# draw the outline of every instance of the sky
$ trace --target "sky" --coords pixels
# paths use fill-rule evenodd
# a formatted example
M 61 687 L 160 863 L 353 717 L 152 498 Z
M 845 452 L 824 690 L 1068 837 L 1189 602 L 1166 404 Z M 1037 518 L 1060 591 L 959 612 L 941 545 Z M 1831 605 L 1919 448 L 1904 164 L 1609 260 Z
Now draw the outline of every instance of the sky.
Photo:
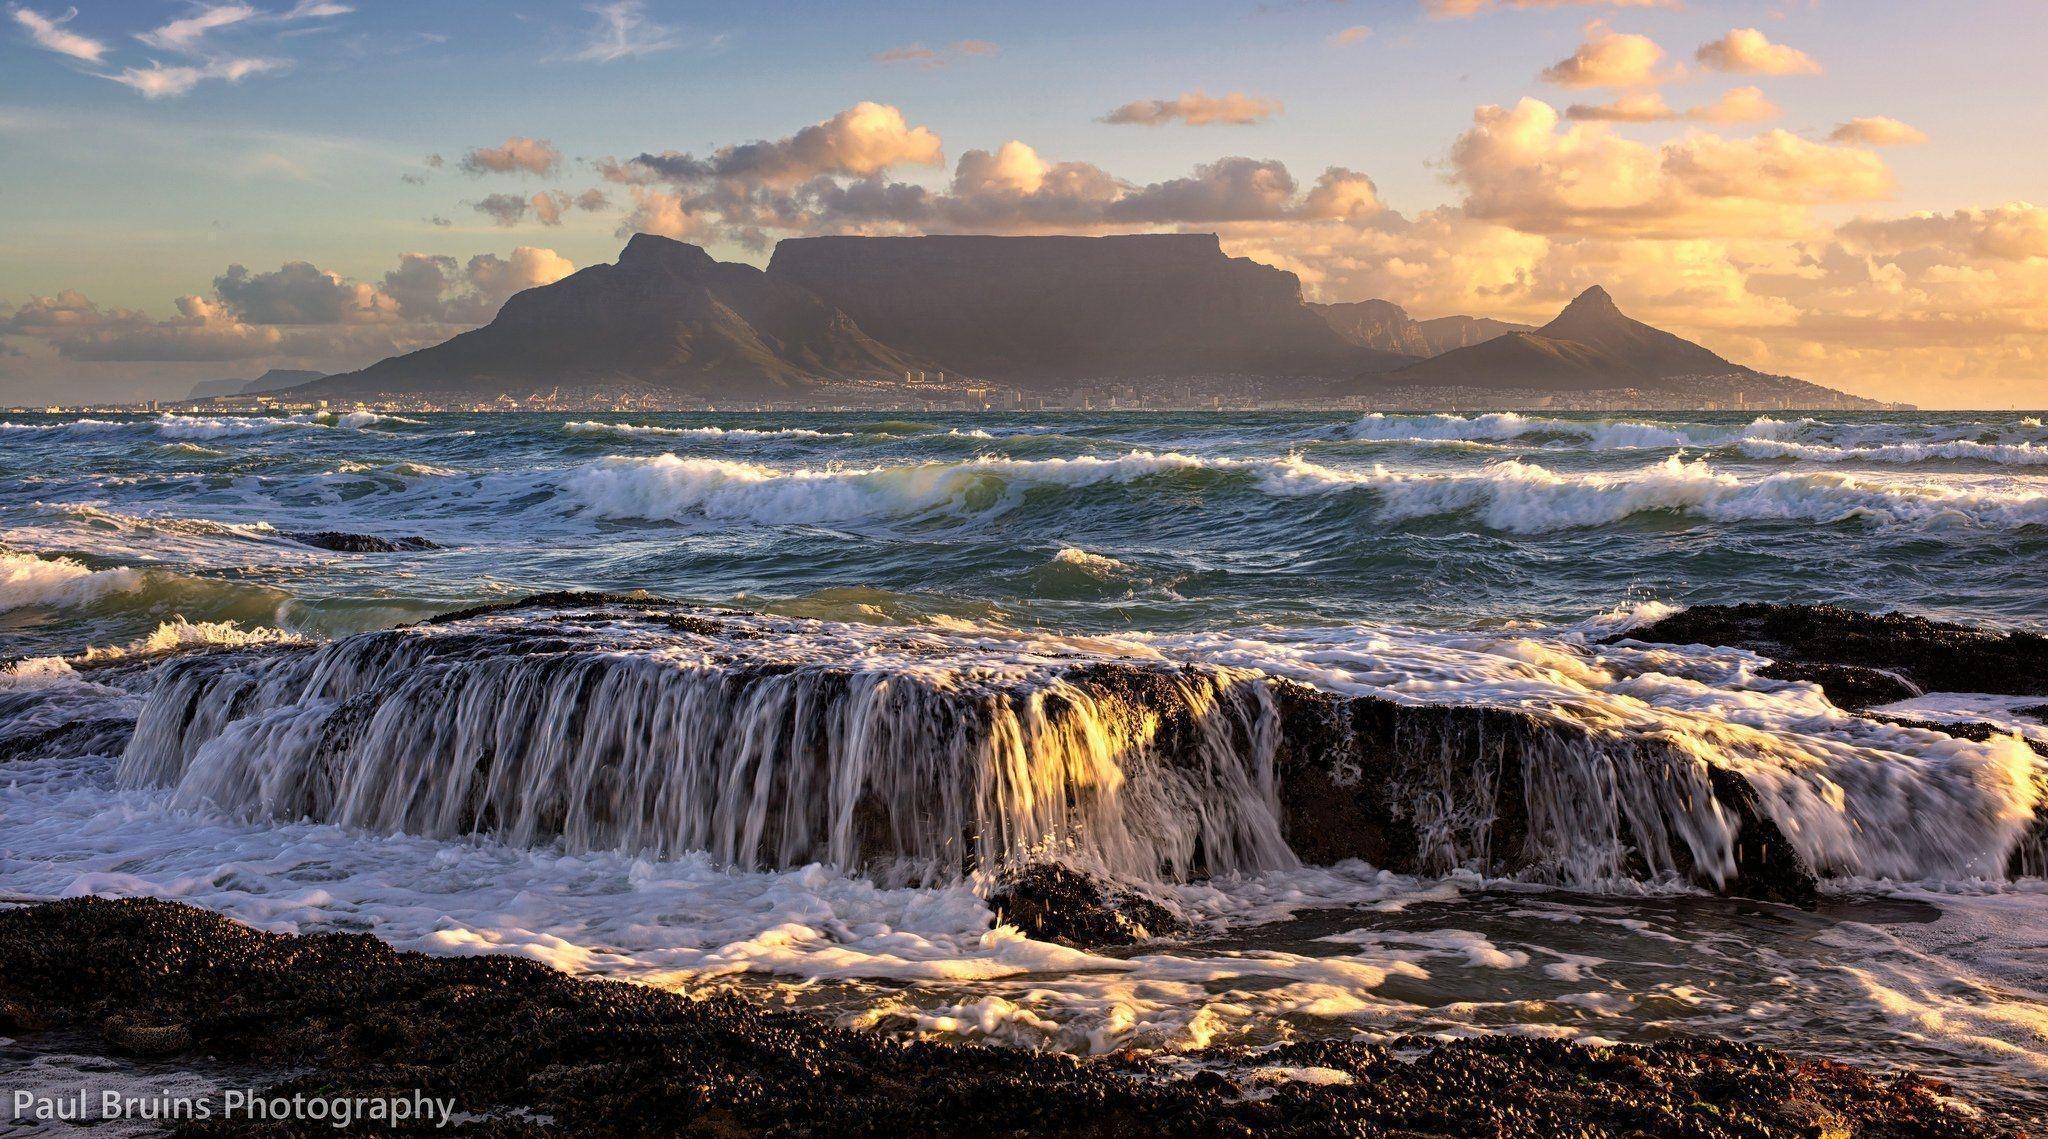
M 633 231 L 656 232 L 761 265 L 779 238 L 812 234 L 1218 232 L 1228 250 L 1297 272 L 1311 301 L 1391 299 L 1419 318 L 1465 313 L 1541 323 L 1587 286 L 1604 284 L 1626 311 L 1758 368 L 1926 407 L 2048 406 L 2048 204 L 2048 82 L 2048 4 L 2030 0 L 1139 0 L 1120 3 L 492 2 L 33 0 L 0 8 L 0 403 L 179 397 L 198 379 L 255 375 L 271 367 L 346 370 L 485 322 L 510 293 L 610 259 Z

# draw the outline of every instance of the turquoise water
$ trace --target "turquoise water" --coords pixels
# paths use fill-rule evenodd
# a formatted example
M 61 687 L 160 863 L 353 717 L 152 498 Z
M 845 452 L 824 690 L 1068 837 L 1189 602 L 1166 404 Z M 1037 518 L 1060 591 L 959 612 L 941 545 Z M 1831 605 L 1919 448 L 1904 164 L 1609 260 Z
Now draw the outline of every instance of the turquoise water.
M 697 415 L 460 414 L 381 417 L 360 414 L 305 420 L 217 417 L 16 417 L 0 431 L 0 547 L 12 552 L 0 628 L 26 650 L 67 650 L 143 636 L 172 615 L 329 634 L 404 621 L 451 606 L 547 588 L 643 589 L 667 596 L 820 617 L 899 621 L 939 615 L 1076 631 L 1381 622 L 1437 627 L 1570 621 L 1639 601 L 1813 600 L 2013 624 L 2039 624 L 2048 577 L 2048 429 L 2023 414 L 1576 416 L 1381 416 L 1347 414 Z M 334 554 L 293 543 L 283 532 L 309 529 L 429 538 L 443 549 L 399 554 Z M 22 561 L 68 558 L 90 569 L 144 568 L 142 579 L 84 578 Z

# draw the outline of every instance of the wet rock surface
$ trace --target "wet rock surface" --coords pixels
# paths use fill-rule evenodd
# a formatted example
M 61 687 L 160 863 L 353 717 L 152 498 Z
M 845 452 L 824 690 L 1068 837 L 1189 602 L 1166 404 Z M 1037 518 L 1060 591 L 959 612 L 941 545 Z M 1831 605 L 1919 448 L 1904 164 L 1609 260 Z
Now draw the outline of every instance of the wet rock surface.
M 387 537 L 338 531 L 287 531 L 284 536 L 297 543 L 335 552 L 354 553 L 382 553 L 419 551 L 439 549 L 437 544 L 423 537 L 415 536 Z
M 1666 1136 L 1712 1139 L 1785 1135 L 1978 1137 L 2013 1134 L 1956 1103 L 1941 1085 L 1736 1044 L 1691 1040 L 1598 1049 L 1500 1035 L 1452 1042 L 1405 1038 L 1381 1044 L 1312 1042 L 1255 1051 L 1219 1047 L 1162 1062 L 1136 1053 L 1085 1061 L 1062 1055 L 914 1042 L 840 1029 L 798 1013 L 762 1010 L 731 998 L 699 1000 L 628 983 L 574 979 L 531 961 L 496 956 L 440 958 L 397 952 L 366 934 L 263 934 L 207 912 L 163 901 L 79 899 L 0 912 L 0 1009 L 26 1045 L 40 1032 L 95 1031 L 162 1056 L 173 1049 L 192 1063 L 223 1061 L 293 1072 L 269 1094 L 374 1095 L 421 1089 L 454 1099 L 469 1118 L 443 1134 L 526 1136 L 1037 1134 L 1085 1135 Z M 272 1125 L 265 1134 L 331 1135 L 326 1122 Z M 219 1122 L 186 1126 L 186 1133 L 247 1133 Z
M 2048 695 L 2048 638 L 2034 633 L 1992 631 L 1900 613 L 1868 614 L 1829 605 L 1746 604 L 1696 606 L 1625 634 L 1627 639 L 1666 644 L 1701 644 L 1749 649 L 1773 658 L 1788 677 L 1817 680 L 1845 708 L 1882 702 L 1884 683 L 1868 676 L 1868 669 L 1894 673 L 1921 691 L 1966 692 L 2011 695 Z
M 990 892 L 987 901 L 998 922 L 1013 925 L 1029 937 L 1077 947 L 1118 946 L 1186 933 L 1190 926 L 1161 903 L 1095 874 L 1053 862 L 1039 862 L 1004 875 Z

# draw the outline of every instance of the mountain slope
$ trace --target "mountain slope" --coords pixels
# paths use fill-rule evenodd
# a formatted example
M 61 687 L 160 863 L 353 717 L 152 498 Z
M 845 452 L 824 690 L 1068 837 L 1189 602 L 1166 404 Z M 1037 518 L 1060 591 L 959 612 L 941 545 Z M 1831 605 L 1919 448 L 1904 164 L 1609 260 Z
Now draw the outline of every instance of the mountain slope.
M 1452 316 L 1417 322 L 1398 304 L 1380 299 L 1311 306 L 1343 337 L 1357 345 L 1427 359 L 1457 348 L 1473 345 L 1511 332 L 1535 330 L 1530 326 L 1471 316 Z
M 1342 336 L 1356 345 L 1423 358 L 1435 354 L 1419 326 L 1401 306 L 1387 300 L 1374 299 L 1356 302 L 1343 302 L 1311 306 Z
M 1150 234 L 1097 237 L 1043 236 L 819 237 L 779 242 L 767 271 L 771 278 L 805 287 L 843 310 L 881 341 L 934 360 L 950 371 L 1031 387 L 1110 377 L 1246 375 L 1320 380 L 1406 364 L 1407 357 L 1350 344 L 1302 300 L 1295 274 L 1223 253 L 1214 234 Z
M 802 288 L 774 279 L 755 267 L 717 261 L 699 247 L 647 234 L 636 234 L 614 264 L 594 266 L 511 297 L 491 323 L 446 342 L 301 388 L 310 395 L 345 395 L 398 391 L 497 392 L 540 384 L 617 383 L 683 390 L 763 391 L 787 388 L 816 378 L 890 377 L 927 364 L 877 342 L 846 315 Z
M 1510 333 L 1535 331 L 1533 326 L 1497 320 L 1492 318 L 1456 315 L 1417 322 L 1416 327 L 1428 349 L 1427 355 L 1434 356 L 1459 348 L 1472 346 Z
M 273 368 L 254 379 L 234 379 L 204 380 L 196 383 L 187 398 L 193 400 L 225 396 L 252 395 L 275 392 L 314 381 L 325 375 L 318 371 Z
M 1513 332 L 1369 379 L 1389 385 L 1554 390 L 1594 390 L 1624 388 L 1669 388 L 1690 377 L 1757 375 L 1752 370 L 1730 362 L 1703 347 L 1625 316 L 1604 289 L 1596 286 L 1579 295 L 1555 320 L 1532 332 Z

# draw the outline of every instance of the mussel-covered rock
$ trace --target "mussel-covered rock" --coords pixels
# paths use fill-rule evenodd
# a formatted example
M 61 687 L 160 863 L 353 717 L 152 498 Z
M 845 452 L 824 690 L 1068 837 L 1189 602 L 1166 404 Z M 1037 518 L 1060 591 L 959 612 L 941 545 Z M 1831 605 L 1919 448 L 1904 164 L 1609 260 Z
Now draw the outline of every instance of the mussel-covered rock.
M 1187 932 L 1188 923 L 1159 902 L 1095 874 L 1050 861 L 1034 863 L 1001 877 L 987 900 L 999 923 L 1012 925 L 1029 937 L 1079 947 L 1118 946 Z

